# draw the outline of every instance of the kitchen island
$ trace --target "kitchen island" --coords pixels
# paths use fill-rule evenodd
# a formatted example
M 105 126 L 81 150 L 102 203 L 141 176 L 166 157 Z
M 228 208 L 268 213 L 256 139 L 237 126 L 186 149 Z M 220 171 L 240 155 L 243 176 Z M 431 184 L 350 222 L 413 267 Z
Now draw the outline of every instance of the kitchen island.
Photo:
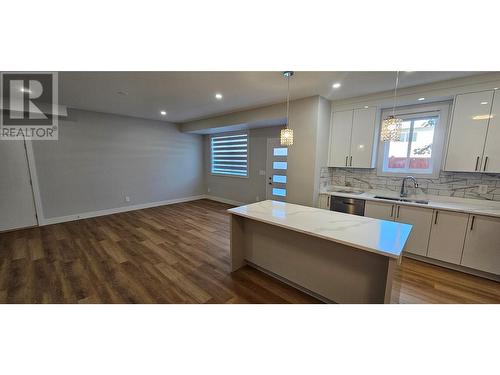
M 402 252 L 411 230 L 411 225 L 346 214 L 282 202 L 268 200 L 227 210 L 231 215 L 231 271 L 235 271 L 247 264 L 271 275 L 326 302 L 347 303 L 390 303 L 394 270 L 401 257 Z

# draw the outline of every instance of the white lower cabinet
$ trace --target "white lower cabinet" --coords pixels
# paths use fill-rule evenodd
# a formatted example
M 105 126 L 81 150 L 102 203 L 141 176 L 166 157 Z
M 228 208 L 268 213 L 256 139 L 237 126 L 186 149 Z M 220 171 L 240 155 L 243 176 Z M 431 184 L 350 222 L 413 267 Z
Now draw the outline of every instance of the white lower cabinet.
M 432 224 L 427 256 L 439 260 L 455 264 L 460 264 L 461 260 L 464 242 L 468 221 L 468 214 L 446 211 L 435 210 Z
M 461 264 L 461 265 L 487 272 L 495 274 L 500 274 L 500 219 L 490 217 L 474 215 L 470 215 Z
M 365 216 L 373 218 L 410 224 L 413 226 L 404 250 L 406 252 L 482 271 L 500 276 L 500 218 L 426 208 L 374 201 L 365 201 Z
M 330 201 L 331 197 L 330 194 L 320 194 L 319 196 L 318 203 L 318 207 L 324 209 L 330 209 Z
M 395 211 L 395 221 L 413 225 L 413 227 L 404 249 L 407 252 L 423 256 L 427 256 L 428 244 L 431 228 L 433 216 L 433 212 L 431 209 L 418 207 L 397 205 Z
M 373 218 L 377 219 L 393 221 L 394 217 L 395 204 L 390 204 L 381 202 L 373 201 L 365 201 L 365 211 L 364 216 Z

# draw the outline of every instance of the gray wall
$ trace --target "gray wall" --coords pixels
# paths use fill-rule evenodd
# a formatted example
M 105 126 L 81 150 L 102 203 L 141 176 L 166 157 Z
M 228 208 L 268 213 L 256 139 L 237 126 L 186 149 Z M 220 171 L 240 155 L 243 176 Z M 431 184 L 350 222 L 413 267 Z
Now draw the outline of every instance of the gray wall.
M 267 147 L 267 138 L 279 138 L 281 126 L 275 127 L 253 129 L 249 131 L 249 178 L 244 178 L 213 175 L 210 172 L 210 147 L 209 136 L 205 136 L 205 167 L 207 194 L 217 197 L 226 199 L 238 202 L 247 203 L 255 202 L 257 196 L 261 200 L 266 200 L 266 176 L 259 175 L 260 170 L 266 170 Z
M 44 216 L 50 218 L 121 207 L 149 203 L 204 194 L 203 157 L 203 136 L 181 133 L 176 125 L 163 122 L 72 109 L 68 118 L 60 121 L 59 140 L 33 142 L 34 152 Z M 130 196 L 131 202 L 125 202 L 125 196 Z

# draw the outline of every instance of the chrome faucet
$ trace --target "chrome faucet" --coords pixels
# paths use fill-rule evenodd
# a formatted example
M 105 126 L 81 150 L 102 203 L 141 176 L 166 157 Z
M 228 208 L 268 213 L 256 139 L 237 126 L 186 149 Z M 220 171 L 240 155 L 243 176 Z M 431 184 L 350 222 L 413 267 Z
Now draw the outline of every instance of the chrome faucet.
M 407 187 L 405 185 L 405 181 L 408 179 L 412 180 L 414 184 L 414 188 L 418 188 L 418 184 L 416 180 L 413 176 L 407 176 L 403 178 L 403 179 L 400 192 L 400 197 L 407 197 L 408 195 Z

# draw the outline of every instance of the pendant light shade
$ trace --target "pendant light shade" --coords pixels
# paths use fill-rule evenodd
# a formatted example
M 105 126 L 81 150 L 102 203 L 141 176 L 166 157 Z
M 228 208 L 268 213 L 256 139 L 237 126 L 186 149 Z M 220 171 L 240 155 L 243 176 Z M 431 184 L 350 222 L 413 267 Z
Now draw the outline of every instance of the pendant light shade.
M 396 74 L 396 80 L 395 85 L 393 106 L 392 115 L 389 116 L 382 121 L 380 137 L 381 142 L 400 141 L 401 137 L 402 119 L 395 117 L 395 110 L 397 102 L 397 91 L 399 80 L 399 70 Z
M 289 128 L 289 116 L 290 94 L 290 79 L 294 73 L 293 71 L 286 71 L 282 74 L 287 80 L 287 85 L 288 89 L 287 89 L 286 112 L 286 123 L 285 128 L 281 130 L 280 135 L 280 144 L 284 146 L 289 146 L 293 145 L 294 139 L 293 130 Z
M 293 130 L 288 128 L 283 128 L 285 129 L 281 129 L 280 136 L 280 144 L 284 146 L 286 145 L 287 146 L 293 145 L 294 136 L 293 134 Z
M 392 115 L 386 118 L 382 123 L 381 136 L 381 142 L 399 141 L 401 136 L 402 120 Z

